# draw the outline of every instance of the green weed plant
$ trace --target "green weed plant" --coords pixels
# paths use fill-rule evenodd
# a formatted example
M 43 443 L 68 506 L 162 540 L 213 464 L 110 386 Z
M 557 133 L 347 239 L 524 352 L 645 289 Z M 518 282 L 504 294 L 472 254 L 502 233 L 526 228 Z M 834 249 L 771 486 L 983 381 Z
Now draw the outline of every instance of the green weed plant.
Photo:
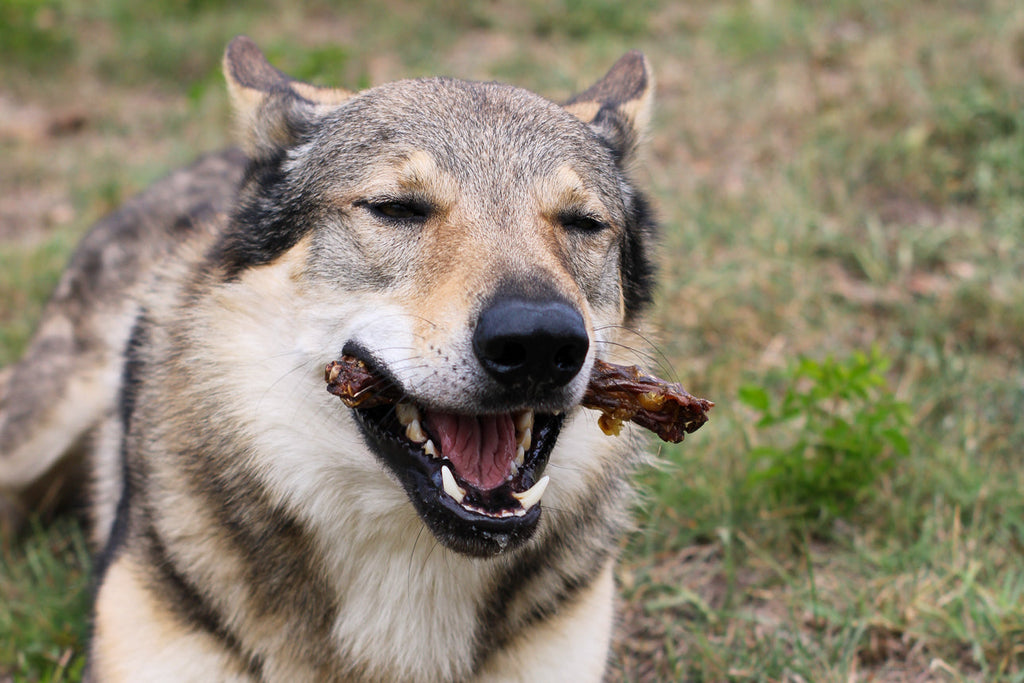
M 785 387 L 780 396 L 774 396 L 764 386 L 745 384 L 739 391 L 739 400 L 760 415 L 755 429 L 769 443 L 752 445 L 748 453 L 750 467 L 743 487 L 773 509 L 791 511 L 794 517 L 813 523 L 810 529 L 821 532 L 836 518 L 847 518 L 876 491 L 879 479 L 893 468 L 899 458 L 909 455 L 910 445 L 906 434 L 910 407 L 896 399 L 884 377 L 890 361 L 876 350 L 866 353 L 858 351 L 841 360 L 830 356 L 822 360 L 803 358 L 788 368 L 782 377 Z

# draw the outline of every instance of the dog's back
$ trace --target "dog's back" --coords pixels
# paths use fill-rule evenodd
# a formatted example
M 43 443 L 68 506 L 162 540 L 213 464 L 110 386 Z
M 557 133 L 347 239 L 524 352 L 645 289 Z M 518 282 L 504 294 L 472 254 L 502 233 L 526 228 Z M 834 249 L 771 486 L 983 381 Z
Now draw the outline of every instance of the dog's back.
M 0 375 L 0 531 L 11 537 L 31 512 L 42 513 L 81 493 L 82 484 L 89 479 L 87 458 L 98 449 L 117 449 L 116 443 L 103 443 L 101 424 L 113 416 L 123 371 L 124 350 L 141 305 L 141 296 L 160 266 L 194 241 L 205 241 L 232 209 L 247 161 L 238 149 L 204 156 L 188 168 L 173 173 L 96 224 L 79 244 L 43 313 L 31 342 L 23 358 Z M 103 500 L 117 499 L 117 466 L 95 480 Z M 92 463 L 115 464 L 117 457 L 95 458 Z M 109 528 L 109 515 L 105 523 L 92 525 L 97 529 Z

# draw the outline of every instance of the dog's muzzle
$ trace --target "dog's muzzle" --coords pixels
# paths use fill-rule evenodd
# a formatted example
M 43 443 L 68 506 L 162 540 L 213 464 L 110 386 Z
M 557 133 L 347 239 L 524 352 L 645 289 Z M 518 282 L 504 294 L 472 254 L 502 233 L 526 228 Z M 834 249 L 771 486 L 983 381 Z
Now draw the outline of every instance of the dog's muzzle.
M 565 417 L 561 412 L 575 404 L 566 388 L 584 367 L 590 341 L 582 314 L 562 299 L 539 300 L 509 295 L 491 301 L 480 313 L 473 330 L 472 345 L 477 362 L 483 370 L 481 392 L 487 396 L 476 414 L 437 407 L 428 396 L 414 396 L 398 389 L 394 403 L 353 408 L 370 446 L 400 481 L 423 520 L 438 539 L 456 551 L 474 555 L 493 555 L 519 546 L 533 535 L 541 514 L 541 498 L 550 480 L 543 473 Z M 347 344 L 344 352 L 361 360 L 371 375 L 381 377 L 385 383 L 401 388 L 401 382 L 366 349 L 356 344 Z

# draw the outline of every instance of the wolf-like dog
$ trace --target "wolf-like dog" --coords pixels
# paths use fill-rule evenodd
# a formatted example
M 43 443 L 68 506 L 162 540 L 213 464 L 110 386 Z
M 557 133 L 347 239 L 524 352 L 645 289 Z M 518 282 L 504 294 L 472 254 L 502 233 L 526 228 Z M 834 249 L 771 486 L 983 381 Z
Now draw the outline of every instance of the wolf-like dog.
M 636 362 L 630 351 L 653 291 L 655 220 L 628 171 L 649 118 L 653 79 L 643 54 L 628 52 L 601 80 L 562 106 L 514 86 L 437 78 L 393 82 L 356 93 L 302 84 L 272 67 L 251 40 L 239 36 L 225 50 L 224 70 L 240 131 L 241 149 L 213 154 L 166 178 L 94 227 L 72 257 L 22 361 L 5 370 L 0 388 L 0 504 L 7 523 L 87 479 L 96 583 L 86 677 L 92 681 L 596 681 L 605 674 L 614 617 L 613 565 L 629 522 L 630 473 L 645 457 L 637 435 L 607 436 L 580 403 L 595 359 Z M 324 367 L 344 354 L 354 356 L 406 396 L 397 406 L 348 408 L 325 390 Z

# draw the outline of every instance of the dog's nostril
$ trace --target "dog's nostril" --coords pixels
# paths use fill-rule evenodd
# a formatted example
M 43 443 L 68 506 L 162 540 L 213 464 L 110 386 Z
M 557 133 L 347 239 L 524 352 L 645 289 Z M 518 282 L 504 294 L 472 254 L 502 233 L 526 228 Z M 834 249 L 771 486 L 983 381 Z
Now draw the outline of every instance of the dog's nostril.
M 586 355 L 587 345 L 570 344 L 559 349 L 554 358 L 555 364 L 560 371 L 577 373 L 582 365 Z
M 507 387 L 518 390 L 543 390 L 566 385 L 582 368 L 589 346 L 589 339 L 582 316 L 573 306 L 561 300 L 539 301 L 517 298 L 506 298 L 494 302 L 481 313 L 473 338 L 474 351 L 483 367 L 489 374 Z
M 525 346 L 517 341 L 504 338 L 497 338 L 489 347 L 485 352 L 485 356 L 491 361 L 499 366 L 511 368 L 517 368 L 522 366 L 527 360 L 527 352 Z

